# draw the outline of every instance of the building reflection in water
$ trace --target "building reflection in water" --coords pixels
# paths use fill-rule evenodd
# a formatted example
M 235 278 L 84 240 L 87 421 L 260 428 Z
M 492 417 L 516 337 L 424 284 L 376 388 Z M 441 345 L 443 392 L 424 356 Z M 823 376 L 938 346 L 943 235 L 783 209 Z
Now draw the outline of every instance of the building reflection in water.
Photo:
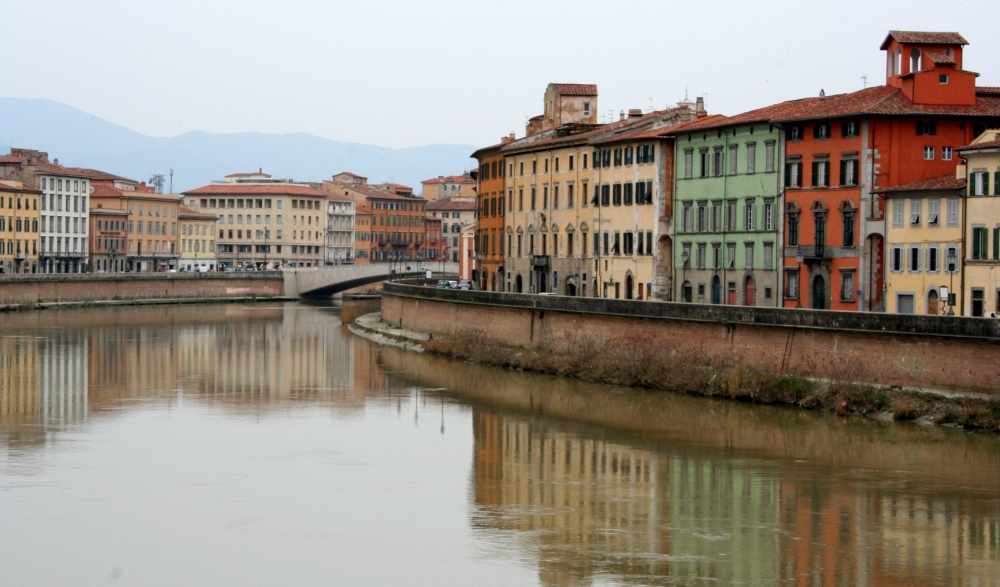
M 475 440 L 473 467 L 474 525 L 502 547 L 505 533 L 513 532 L 512 543 L 531 549 L 543 585 L 587 585 L 601 577 L 643 585 L 689 584 L 711 578 L 726 584 L 775 585 L 1000 585 L 996 571 L 999 560 L 1000 509 L 995 498 L 983 501 L 975 492 L 934 494 L 934 487 L 919 488 L 903 483 L 881 483 L 859 470 L 846 477 L 822 468 L 781 465 L 761 460 L 736 459 L 710 451 L 642 441 L 630 444 L 602 431 L 552 422 L 547 419 L 477 407 L 472 414 Z

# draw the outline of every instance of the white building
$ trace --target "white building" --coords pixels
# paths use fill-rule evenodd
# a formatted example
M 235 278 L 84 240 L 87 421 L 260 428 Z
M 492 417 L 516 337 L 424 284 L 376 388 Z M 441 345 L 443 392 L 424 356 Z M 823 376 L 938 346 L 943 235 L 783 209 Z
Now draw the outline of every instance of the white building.
M 88 259 L 89 201 L 90 185 L 88 177 L 83 173 L 53 164 L 40 163 L 35 172 L 36 186 L 43 191 L 40 204 L 40 234 L 39 271 L 43 273 L 80 273 L 88 271 Z
M 354 254 L 355 236 L 354 232 L 355 224 L 355 202 L 349 198 L 332 195 L 327 196 L 326 208 L 327 216 L 327 223 L 325 253 L 325 264 L 336 264 L 354 261 Z

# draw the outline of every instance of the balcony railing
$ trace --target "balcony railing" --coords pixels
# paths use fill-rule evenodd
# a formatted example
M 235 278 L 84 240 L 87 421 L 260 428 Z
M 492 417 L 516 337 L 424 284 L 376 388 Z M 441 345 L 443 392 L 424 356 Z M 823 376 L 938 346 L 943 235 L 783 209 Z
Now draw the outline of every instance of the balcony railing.
M 550 267 L 551 263 L 551 257 L 547 255 L 530 255 L 530 261 L 532 267 L 541 268 L 546 268 Z

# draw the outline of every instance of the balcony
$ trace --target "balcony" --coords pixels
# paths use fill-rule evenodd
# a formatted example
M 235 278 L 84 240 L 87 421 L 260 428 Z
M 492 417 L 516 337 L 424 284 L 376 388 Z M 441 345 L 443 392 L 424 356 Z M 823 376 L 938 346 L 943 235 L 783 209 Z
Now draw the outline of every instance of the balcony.
M 832 252 L 830 248 L 824 244 L 819 245 L 807 246 L 799 246 L 796 256 L 798 261 L 814 262 L 832 258 Z
M 530 263 L 533 268 L 543 268 L 548 269 L 551 265 L 551 257 L 547 255 L 529 255 Z

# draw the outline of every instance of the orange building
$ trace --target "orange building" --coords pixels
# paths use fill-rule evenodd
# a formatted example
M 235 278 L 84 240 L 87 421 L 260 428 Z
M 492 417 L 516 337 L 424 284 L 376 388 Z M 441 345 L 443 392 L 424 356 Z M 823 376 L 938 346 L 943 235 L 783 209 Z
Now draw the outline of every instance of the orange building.
M 372 213 L 371 221 L 370 262 L 386 262 L 414 260 L 418 261 L 424 259 L 425 217 L 426 202 L 421 198 L 404 196 L 360 183 L 350 183 L 333 180 L 322 181 L 322 190 L 354 200 L 357 207 L 368 206 Z
M 179 257 L 177 249 L 178 232 L 177 227 L 180 198 L 175 195 L 112 187 L 103 183 L 96 183 L 90 195 L 90 209 L 123 210 L 128 214 L 127 235 L 125 246 L 125 271 L 176 271 Z
M 89 266 L 92 272 L 101 273 L 121 273 L 126 271 L 126 248 L 129 214 L 127 210 L 103 207 L 103 202 L 99 202 L 96 207 L 89 210 L 90 231 L 89 250 L 90 259 Z
M 425 242 L 426 260 L 431 261 L 438 261 L 442 262 L 447 261 L 448 253 L 447 239 L 443 238 L 442 234 L 442 219 L 428 215 L 425 218 Z
M 371 257 L 373 233 L 372 222 L 372 209 L 366 205 L 362 205 L 356 204 L 355 213 L 355 241 L 354 264 L 367 264 L 371 263 Z
M 506 207 L 504 203 L 505 185 L 505 171 L 504 158 L 500 151 L 500 147 L 514 140 L 510 137 L 504 137 L 499 144 L 481 149 L 471 155 L 479 161 L 479 168 L 476 174 L 477 186 L 477 202 L 475 244 L 475 254 L 478 265 L 478 287 L 484 290 L 495 291 L 503 289 L 504 279 L 504 224 Z
M 957 161 L 953 149 L 969 143 L 986 129 L 1000 127 L 1000 88 L 975 88 L 975 74 L 962 69 L 965 39 L 957 33 L 891 31 L 881 46 L 887 56 L 886 84 L 847 94 L 804 99 L 775 105 L 761 110 L 769 122 L 785 130 L 784 307 L 884 311 L 886 226 L 885 201 L 878 189 L 955 173 Z M 944 211 L 929 211 L 930 216 L 946 221 Z

